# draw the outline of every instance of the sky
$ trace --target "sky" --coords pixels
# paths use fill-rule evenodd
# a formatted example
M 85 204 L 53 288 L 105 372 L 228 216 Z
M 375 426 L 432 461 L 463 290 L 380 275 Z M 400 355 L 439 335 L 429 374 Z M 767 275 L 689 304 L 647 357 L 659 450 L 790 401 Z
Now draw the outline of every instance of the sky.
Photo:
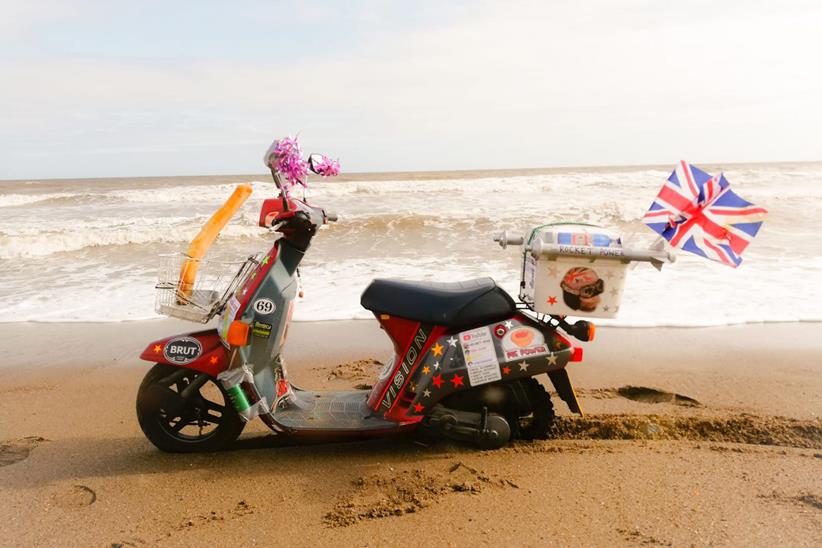
M 262 155 L 274 137 L 298 134 L 305 152 L 321 152 L 340 159 L 344 172 L 521 168 L 592 165 L 670 164 L 682 158 L 698 163 L 822 160 L 822 73 L 818 57 L 822 49 L 822 2 L 698 1 L 425 1 L 169 1 L 0 0 L 0 179 L 263 173 Z

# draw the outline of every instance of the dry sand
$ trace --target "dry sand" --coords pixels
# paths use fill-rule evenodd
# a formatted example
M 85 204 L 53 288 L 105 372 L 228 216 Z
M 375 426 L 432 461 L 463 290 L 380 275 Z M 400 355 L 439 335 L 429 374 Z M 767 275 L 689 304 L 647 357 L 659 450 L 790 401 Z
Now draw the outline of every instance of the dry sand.
M 560 400 L 556 438 L 483 453 L 448 441 L 424 447 L 406 439 L 306 446 L 283 446 L 256 423 L 249 426 L 235 449 L 218 454 L 171 455 L 158 452 L 143 436 L 135 419 L 134 400 L 139 381 L 149 366 L 135 357 L 149 340 L 192 327 L 172 320 L 113 324 L 0 324 L 0 529 L 0 545 L 114 546 L 274 544 L 367 546 L 570 545 L 821 545 L 822 541 L 822 347 L 819 324 L 781 324 L 702 329 L 601 329 L 598 341 L 585 346 L 585 362 L 570 366 L 587 417 L 575 419 Z M 373 321 L 294 324 L 287 353 L 292 380 L 304 387 L 330 389 L 367 385 L 391 347 Z

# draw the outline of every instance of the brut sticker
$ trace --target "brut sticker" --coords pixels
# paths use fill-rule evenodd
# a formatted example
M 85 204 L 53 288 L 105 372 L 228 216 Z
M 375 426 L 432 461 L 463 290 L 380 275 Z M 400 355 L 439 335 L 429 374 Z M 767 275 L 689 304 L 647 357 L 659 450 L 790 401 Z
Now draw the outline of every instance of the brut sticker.
M 267 315 L 272 313 L 277 309 L 274 303 L 271 299 L 265 298 L 260 298 L 255 301 L 253 305 L 254 311 L 261 315 Z
M 166 360 L 171 363 L 181 365 L 191 363 L 201 356 L 202 352 L 202 347 L 199 341 L 191 337 L 185 336 L 172 339 L 166 344 L 163 353 Z

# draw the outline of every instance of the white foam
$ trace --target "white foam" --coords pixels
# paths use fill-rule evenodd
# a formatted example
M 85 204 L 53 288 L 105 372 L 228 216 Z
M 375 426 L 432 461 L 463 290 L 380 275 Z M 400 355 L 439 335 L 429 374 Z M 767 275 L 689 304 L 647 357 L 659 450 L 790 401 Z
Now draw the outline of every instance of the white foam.
M 321 230 L 301 267 L 306 296 L 295 309 L 296 321 L 371 318 L 359 305 L 359 295 L 374 276 L 446 281 L 490 275 L 516 296 L 520 259 L 516 249 L 500 250 L 491 240 L 492 233 L 503 228 L 517 232 L 548 221 L 569 220 L 606 224 L 630 234 L 625 238 L 645 244 L 656 238 L 639 220 L 669 172 L 660 169 L 600 170 L 464 179 L 313 182 L 308 199 L 340 214 L 340 222 Z M 61 189 L 52 185 L 46 194 L 0 194 L 0 280 L 0 321 L 113 321 L 152 318 L 156 253 L 184 249 L 213 211 L 234 190 L 235 184 L 178 184 L 172 178 L 169 187 L 127 189 L 88 184 Z M 768 321 L 817 321 L 822 319 L 822 243 L 817 236 L 817 223 L 822 214 L 822 166 L 747 166 L 726 174 L 739 194 L 770 210 L 770 217 L 736 270 L 683 253 L 661 273 L 643 265 L 630 272 L 619 318 L 597 323 L 625 326 L 704 326 Z M 268 247 L 270 238 L 257 224 L 261 200 L 274 194 L 272 183 L 253 181 L 254 195 L 226 228 L 211 252 L 227 257 L 239 256 Z M 72 199 L 99 194 L 100 201 Z

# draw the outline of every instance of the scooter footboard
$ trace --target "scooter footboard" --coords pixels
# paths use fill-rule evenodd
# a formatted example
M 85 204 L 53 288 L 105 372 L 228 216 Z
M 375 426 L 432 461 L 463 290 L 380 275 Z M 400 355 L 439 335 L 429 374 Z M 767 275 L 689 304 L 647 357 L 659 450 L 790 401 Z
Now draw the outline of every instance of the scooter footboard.
M 180 334 L 151 342 L 140 355 L 141 359 L 152 362 L 187 368 L 199 371 L 215 377 L 228 367 L 228 353 L 219 336 L 216 329 L 211 329 L 192 333 Z

